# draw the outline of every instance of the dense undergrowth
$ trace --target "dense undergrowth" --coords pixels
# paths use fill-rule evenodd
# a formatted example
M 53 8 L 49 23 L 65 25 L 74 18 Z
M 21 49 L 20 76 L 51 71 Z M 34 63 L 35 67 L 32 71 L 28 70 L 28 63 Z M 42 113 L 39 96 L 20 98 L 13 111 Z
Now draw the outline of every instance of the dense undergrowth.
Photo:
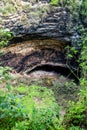
M 5 130 L 5 129 L 8 130 L 12 129 L 13 130 L 44 130 L 49 129 L 47 130 L 53 129 L 57 129 L 57 127 L 59 119 L 59 108 L 56 102 L 55 101 L 52 91 L 47 89 L 47 88 L 42 87 L 38 86 L 28 86 L 22 85 L 14 88 L 10 86 L 9 85 L 9 89 L 6 89 L 4 92 L 1 88 L 0 93 L 0 129 Z
M 54 97 L 55 97 L 53 91 L 45 87 L 39 86 L 35 86 L 33 85 L 29 86 L 22 84 L 18 86 L 14 87 L 9 84 L 10 75 L 9 71 L 12 69 L 8 67 L 4 67 L 0 66 L 0 83 L 5 83 L 5 87 L 4 88 L 0 86 L 0 130 L 86 130 L 87 128 L 87 38 L 86 29 L 82 29 L 78 31 L 81 31 L 82 41 L 81 45 L 82 45 L 81 53 L 79 57 L 79 63 L 81 71 L 81 76 L 79 79 L 79 85 L 81 89 L 79 93 L 78 92 L 79 100 L 75 102 L 70 101 L 68 106 L 67 107 L 66 113 L 63 119 L 60 114 L 60 109 L 61 109 L 57 103 Z M 8 31 L 1 30 L 0 33 L 0 39 L 3 39 L 0 43 L 0 48 L 1 48 L 5 45 L 7 45 L 8 41 L 11 37 L 11 33 Z M 81 14 L 82 14 L 84 18 L 86 15 L 86 10 L 87 8 L 86 4 L 86 0 L 84 1 L 82 6 L 83 10 Z M 58 1 L 52 1 L 52 4 L 56 3 L 56 5 Z M 76 5 L 72 5 L 74 6 L 72 7 L 76 9 Z M 68 89 L 70 86 L 70 84 L 68 84 Z M 72 3 L 71 0 L 68 4 Z

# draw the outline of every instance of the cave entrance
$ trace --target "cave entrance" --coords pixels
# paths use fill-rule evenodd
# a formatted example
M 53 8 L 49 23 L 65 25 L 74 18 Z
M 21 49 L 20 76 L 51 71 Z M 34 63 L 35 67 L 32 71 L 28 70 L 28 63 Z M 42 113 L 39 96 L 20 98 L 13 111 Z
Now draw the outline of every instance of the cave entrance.
M 64 43 L 60 41 L 52 39 L 48 39 L 42 40 L 38 39 L 40 40 L 32 40 L 20 42 L 19 44 L 14 44 L 10 45 L 2 50 L 5 51 L 5 55 L 1 56 L 0 55 L 0 59 L 2 66 L 9 66 L 16 70 L 16 72 L 21 73 L 26 73 L 28 76 L 31 72 L 32 73 L 35 71 L 43 71 L 51 73 L 59 74 L 71 79 L 76 79 L 75 75 L 72 73 L 71 72 L 69 68 L 67 68 L 66 63 L 66 54 L 64 49 L 67 43 Z M 73 64 L 72 62 L 73 66 L 75 63 Z
M 75 76 L 70 70 L 69 68 L 58 66 L 47 64 L 49 65 L 41 65 L 37 66 L 33 69 L 30 71 L 26 70 L 26 74 L 28 75 L 34 72 L 39 71 L 47 72 L 56 74 L 57 75 L 63 76 L 67 78 L 75 81 L 76 82 L 78 82 L 78 80 Z

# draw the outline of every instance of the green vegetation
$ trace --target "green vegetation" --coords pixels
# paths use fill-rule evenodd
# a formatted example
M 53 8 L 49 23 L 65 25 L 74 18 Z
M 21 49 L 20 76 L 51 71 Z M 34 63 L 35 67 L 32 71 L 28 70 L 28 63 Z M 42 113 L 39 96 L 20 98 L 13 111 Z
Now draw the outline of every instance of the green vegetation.
M 65 128 L 69 128 L 68 129 L 72 127 L 72 126 L 80 128 L 77 130 L 81 129 L 82 130 L 82 128 L 85 128 L 83 130 L 86 129 L 87 123 L 87 118 L 86 114 L 87 110 L 87 87 L 85 90 L 81 90 L 79 94 L 80 97 L 78 102 L 77 103 L 71 102 L 70 103 L 69 108 L 66 113 L 64 120 L 64 122 Z
M 83 0 L 83 4 L 81 6 L 81 10 L 82 18 L 87 17 L 87 0 Z
M 5 7 L 4 8 L 0 8 L 0 13 L 1 11 L 3 15 L 6 16 L 9 14 L 12 14 L 16 12 L 16 8 L 12 6 L 14 5 L 10 4 L 7 2 Z
M 22 86 L 14 87 L 16 88 L 10 87 L 9 91 L 7 88 L 4 92 L 1 88 L 0 93 L 0 127 L 2 130 L 6 129 L 7 130 L 11 129 L 14 130 L 18 129 L 29 130 L 38 130 L 55 129 L 57 130 L 57 126 L 59 122 L 59 108 L 54 98 L 53 93 L 53 92 L 45 87 L 35 86 L 30 86 L 20 85 Z
M 58 6 L 59 0 L 51 0 L 50 4 L 54 6 Z
M 8 42 L 12 37 L 12 35 L 9 30 L 5 29 L 0 29 L 0 40 L 1 38 L 0 45 L 0 49 L 8 44 Z
M 6 0 L 1 0 L 1 3 L 2 7 L 0 8 L 0 12 L 1 12 L 3 16 L 8 16 L 10 14 L 14 14 L 16 12 L 17 8 L 16 9 L 17 5 L 17 3 L 16 5 L 14 0 L 9 0 L 9 2 Z M 5 4 L 2 4 L 3 3 Z

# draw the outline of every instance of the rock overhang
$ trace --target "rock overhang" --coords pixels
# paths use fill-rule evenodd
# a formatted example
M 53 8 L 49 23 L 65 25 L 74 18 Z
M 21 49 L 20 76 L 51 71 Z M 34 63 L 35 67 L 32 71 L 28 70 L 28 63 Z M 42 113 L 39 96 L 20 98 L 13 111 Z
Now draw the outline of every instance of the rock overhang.
M 24 48 L 25 44 L 26 45 L 25 49 L 21 48 L 23 50 L 19 51 L 20 49 L 17 52 L 13 50 L 13 51 L 9 50 L 9 53 L 7 50 L 7 57 L 5 57 L 1 58 L 3 62 L 3 65 L 7 65 L 11 66 L 17 70 L 18 72 L 30 70 L 30 71 L 34 68 L 43 65 L 59 66 L 67 68 L 66 67 L 66 54 L 64 49 L 66 45 L 71 45 L 72 43 L 72 37 L 75 36 L 76 32 L 76 31 L 74 28 L 73 20 L 70 18 L 72 18 L 68 8 L 56 7 L 49 6 L 47 3 L 41 4 L 48 7 L 46 8 L 50 8 L 48 9 L 43 12 L 40 15 L 36 15 L 37 12 L 35 11 L 38 11 L 38 3 L 35 3 L 30 10 L 26 11 L 22 10 L 23 11 L 16 12 L 16 14 L 7 16 L 8 17 L 2 17 L 2 22 L 3 20 L 2 27 L 9 29 L 12 32 L 14 36 L 10 43 L 10 44 L 14 43 L 13 44 L 12 46 L 16 47 L 17 46 L 20 48 L 20 41 Z M 36 7 L 37 9 L 33 8 Z

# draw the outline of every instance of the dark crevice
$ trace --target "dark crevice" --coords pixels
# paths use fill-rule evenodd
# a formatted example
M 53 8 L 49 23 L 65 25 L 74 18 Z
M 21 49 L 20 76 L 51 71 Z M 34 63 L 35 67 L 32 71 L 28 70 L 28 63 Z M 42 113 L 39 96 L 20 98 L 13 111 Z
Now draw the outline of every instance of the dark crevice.
M 65 76 L 65 77 L 73 80 L 78 83 L 78 80 L 74 74 L 67 68 L 58 66 L 48 65 L 41 65 L 43 66 L 38 66 L 32 70 L 26 73 L 28 74 L 32 73 L 36 71 L 40 71 L 40 70 L 48 72 L 52 72 L 59 75 L 60 73 L 61 76 Z M 75 71 L 74 73 L 76 73 Z

